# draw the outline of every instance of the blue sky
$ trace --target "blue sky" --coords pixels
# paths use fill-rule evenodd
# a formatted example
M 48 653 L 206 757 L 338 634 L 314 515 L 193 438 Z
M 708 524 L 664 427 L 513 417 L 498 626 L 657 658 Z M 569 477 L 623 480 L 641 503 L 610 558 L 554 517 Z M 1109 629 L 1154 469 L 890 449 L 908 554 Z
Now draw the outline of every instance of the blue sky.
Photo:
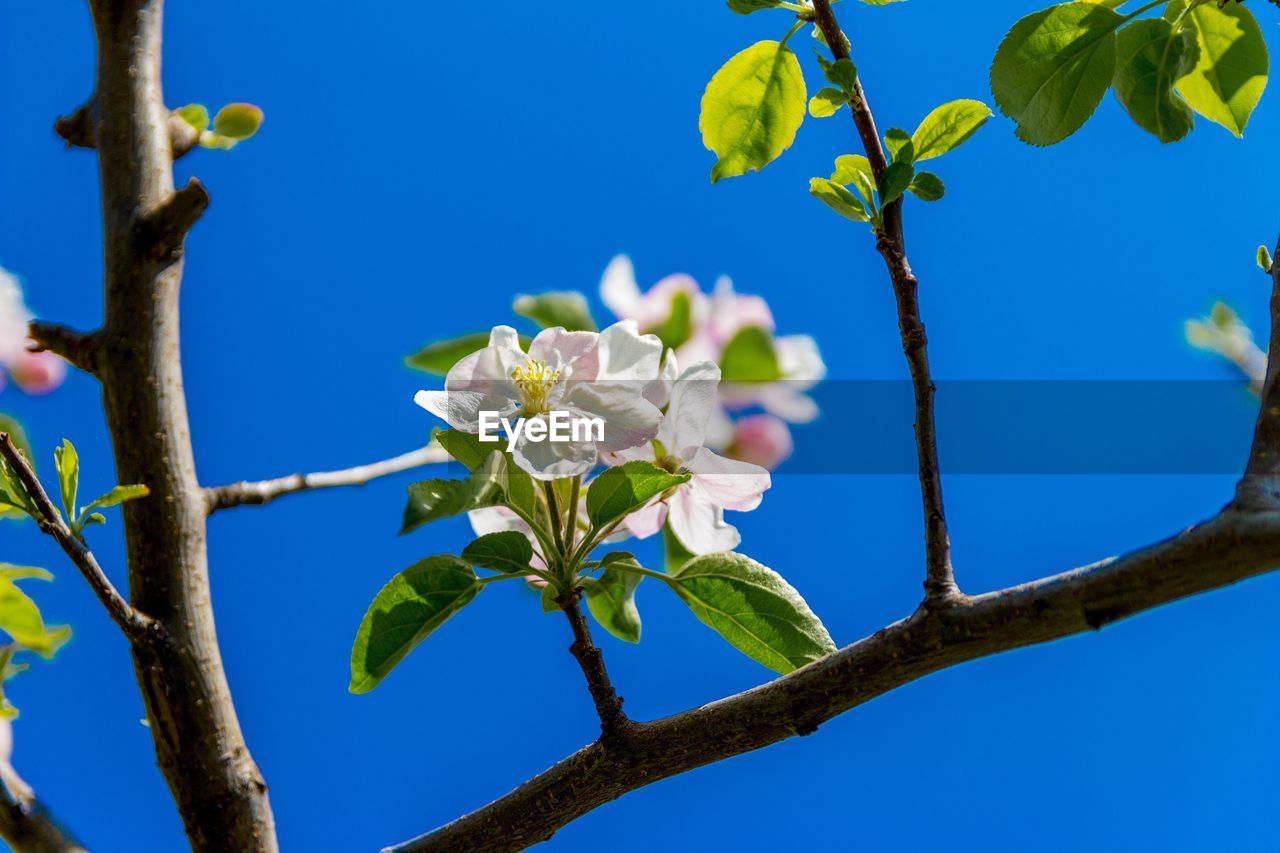
M 709 285 L 721 273 L 770 300 L 782 331 L 814 334 L 836 379 L 905 378 L 891 292 L 869 237 L 807 196 L 807 180 L 856 147 L 847 119 L 807 120 L 794 147 L 764 172 L 711 185 L 696 118 L 704 82 L 736 50 L 787 30 L 782 15 L 733 16 L 717 2 L 468 5 L 227 0 L 168 9 L 164 83 L 169 103 L 255 101 L 268 115 L 261 135 L 232 153 L 196 152 L 177 167 L 207 184 L 214 203 L 191 237 L 183 297 L 184 355 L 198 470 L 208 483 L 335 467 L 397 454 L 424 440 L 431 423 L 410 399 L 427 382 L 400 361 L 428 340 L 507 321 L 515 292 L 594 287 L 612 254 L 630 252 L 644 283 L 681 270 Z M 971 664 L 905 687 L 794 741 L 641 790 L 563 830 L 548 849 L 885 848 L 988 850 L 1264 849 L 1280 830 L 1276 599 L 1280 578 L 1262 578 L 1084 636 Z M 514 584 L 490 590 L 366 697 L 346 693 L 349 645 L 365 606 L 389 576 L 418 558 L 468 542 L 462 520 L 395 537 L 407 475 L 359 490 L 311 495 L 219 515 L 209 524 L 213 593 L 224 657 L 246 735 L 268 781 L 286 849 L 368 850 L 429 829 L 500 794 L 589 739 L 596 724 L 562 624 Z M 1181 321 L 1225 297 L 1255 324 L 1265 321 L 1267 290 L 1252 253 L 1277 232 L 1275 166 L 1280 120 L 1269 92 L 1242 142 L 1203 120 L 1186 142 L 1164 147 L 1131 124 L 1111 95 L 1081 133 L 1047 151 L 1019 143 L 1002 117 L 938 165 L 949 196 L 906 213 L 936 374 L 943 379 L 1211 379 L 1231 374 L 1182 343 Z M 49 618 L 75 625 L 73 643 L 14 684 L 18 768 L 95 850 L 174 850 L 182 833 L 154 760 L 125 645 L 64 559 L 29 526 L 0 532 L 1 560 L 50 566 L 59 579 L 40 594 Z M 52 0 L 0 6 L 0 263 L 23 277 L 37 313 L 88 328 L 101 316 L 99 215 L 95 158 L 62 148 L 50 126 L 91 91 L 94 43 L 83 2 Z M 955 476 L 945 481 L 959 583 L 973 593 L 1074 567 L 1162 537 L 1213 512 L 1231 496 L 1231 476 Z M 784 573 L 844 645 L 911 611 L 919 597 L 923 546 L 913 477 L 780 474 L 760 511 L 738 519 L 746 553 Z M 1004 31 L 1041 2 L 962 4 L 917 0 L 884 8 L 839 6 L 880 124 L 910 128 L 937 103 L 965 96 L 990 100 L 986 68 Z M 660 590 L 641 587 L 642 645 L 601 640 L 617 685 L 639 719 L 673 713 L 768 679 Z M 45 455 L 65 435 L 80 447 L 86 490 L 111 485 L 109 448 L 94 382 L 78 374 L 57 394 L 36 401 L 5 390 L 0 408 L 22 417 Z M 109 573 L 124 577 L 118 516 L 91 539 Z M 1277 10 L 1252 2 L 1274 47 Z M 1244 458 L 1249 435 L 1222 439 Z M 858 442 L 857 415 L 841 427 Z

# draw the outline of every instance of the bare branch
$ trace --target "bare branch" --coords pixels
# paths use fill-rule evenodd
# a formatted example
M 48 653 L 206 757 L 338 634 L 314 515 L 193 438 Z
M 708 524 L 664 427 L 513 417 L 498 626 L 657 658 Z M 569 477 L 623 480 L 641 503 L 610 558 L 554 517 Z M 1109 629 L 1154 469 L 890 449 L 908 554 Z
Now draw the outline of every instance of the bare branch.
M 927 354 L 927 338 L 918 303 L 918 281 L 912 272 L 906 256 L 902 222 L 902 202 L 901 198 L 885 206 L 882 227 L 876 231 L 876 246 L 888 269 L 896 298 L 901 340 L 912 378 L 915 403 L 915 427 L 920 485 L 925 527 L 927 578 L 925 583 L 926 603 L 931 606 L 949 606 L 962 598 L 954 579 L 942 491 L 934 412 L 934 390 Z M 888 167 L 874 119 L 859 79 L 854 86 L 851 111 L 856 128 L 877 181 Z M 850 58 L 848 41 L 842 32 L 832 10 L 830 0 L 813 0 L 814 19 L 837 60 Z
M 95 333 L 83 333 L 58 324 L 41 321 L 32 321 L 29 325 L 29 335 L 36 345 L 31 349 L 36 352 L 45 351 L 53 352 L 87 373 L 96 374 L 99 367 L 98 360 L 99 339 Z
M 39 802 L 25 805 L 18 802 L 10 796 L 8 792 L 0 788 L 0 836 L 14 850 L 23 853 L 88 853 L 85 849 L 58 824 Z
M 601 722 L 601 742 L 611 744 L 626 737 L 632 725 L 622 708 L 623 700 L 617 695 L 604 664 L 602 652 L 594 643 L 580 605 L 581 589 L 574 589 L 563 594 L 555 599 L 567 617 L 575 639 L 569 650 L 578 662 L 585 676 L 589 690 Z
M 98 115 L 97 101 L 96 96 L 77 109 L 71 115 L 57 119 L 54 127 L 55 133 L 71 147 L 90 149 L 96 148 Z M 167 123 L 173 159 L 178 159 L 188 153 L 198 145 L 200 135 L 199 131 L 184 120 L 175 112 L 170 113 Z
M 8 433 L 0 430 L 0 452 L 35 503 L 39 516 L 35 519 L 41 530 L 55 540 L 85 578 L 113 620 L 130 639 L 137 639 L 144 636 L 156 626 L 154 620 L 133 608 L 116 589 L 86 545 L 74 535 L 55 507 L 24 455 L 19 450 Z
M 426 465 L 447 462 L 450 457 L 438 444 L 433 444 L 386 460 L 342 470 L 307 474 L 300 473 L 269 480 L 254 482 L 243 481 L 204 490 L 209 513 L 242 505 L 263 505 L 285 495 L 316 489 L 363 485 L 373 479 L 402 472 Z
M 624 741 L 615 744 L 593 743 L 490 804 L 418 839 L 393 847 L 388 851 L 514 850 L 547 840 L 560 828 L 601 805 L 648 784 L 797 735 L 809 735 L 830 718 L 933 672 L 983 657 L 1084 632 L 1184 597 L 1225 586 L 1273 569 L 1280 561 L 1280 512 L 1247 513 L 1229 508 L 1214 519 L 1137 552 L 1034 582 L 970 598 L 946 609 L 923 607 L 909 617 L 808 666 L 759 687 L 659 721 L 632 724 Z
M 1271 266 L 1273 288 L 1270 305 L 1271 325 L 1266 374 L 1260 394 L 1260 409 L 1246 472 L 1237 489 L 1236 503 L 1239 507 L 1259 510 L 1280 508 L 1280 358 L 1271 357 L 1280 353 L 1280 260 Z M 1278 242 L 1275 257 L 1280 257 L 1280 242 Z

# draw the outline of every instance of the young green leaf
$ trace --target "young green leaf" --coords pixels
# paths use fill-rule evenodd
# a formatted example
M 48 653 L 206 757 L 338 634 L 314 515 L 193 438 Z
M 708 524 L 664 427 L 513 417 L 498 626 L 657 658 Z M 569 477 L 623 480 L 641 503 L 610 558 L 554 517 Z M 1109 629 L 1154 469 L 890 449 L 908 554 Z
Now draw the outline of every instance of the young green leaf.
M 799 63 L 793 52 L 780 42 L 761 41 L 734 56 L 713 76 L 703 96 L 699 123 L 704 145 L 720 158 L 711 171 L 711 182 L 763 168 L 791 145 L 805 115 L 806 89 Z
M 809 101 L 809 114 L 816 118 L 823 118 L 831 116 L 848 103 L 848 95 L 840 89 L 829 87 L 824 87 Z
M 902 196 L 910 185 L 914 177 L 914 167 L 908 162 L 894 160 L 885 170 L 878 185 L 878 189 L 882 206 L 887 206 Z
M 905 131 L 899 128 L 891 128 L 884 136 L 885 145 L 890 161 L 911 164 L 915 158 L 915 148 L 911 137 L 907 135 Z
M 725 553 L 694 557 L 667 582 L 698 618 L 749 657 L 779 673 L 786 673 L 834 652 L 836 647 L 828 632 L 797 591 L 772 570 L 742 555 Z
M 221 108 L 214 118 L 213 131 L 216 135 L 237 141 L 245 140 L 257 133 L 264 119 L 263 111 L 255 105 L 244 103 L 230 103 Z
M 1096 109 L 1111 83 L 1115 66 L 1115 31 L 1126 19 L 1104 5 L 1073 2 L 1059 5 L 1028 15 L 1016 23 L 999 46 L 991 70 L 991 84 L 998 108 L 1017 123 L 1017 137 L 1034 145 L 1051 145 L 1064 139 L 1079 129 Z
M 607 566 L 598 578 L 586 578 L 582 585 L 588 609 L 599 624 L 618 639 L 632 643 L 639 643 L 641 636 L 641 621 L 634 598 L 634 591 L 644 576 L 624 569 L 628 566 L 639 566 L 632 555 L 622 552 L 612 552 L 602 560 Z
M 673 474 L 647 461 L 638 460 L 605 470 L 591 483 L 587 493 L 586 505 L 589 520 L 600 531 L 631 512 L 642 507 L 650 500 L 669 489 L 687 482 L 690 478 L 688 474 Z
M 770 331 L 758 326 L 746 326 L 738 331 L 728 342 L 721 354 L 720 363 L 723 382 L 772 382 L 784 378 Z
M 867 222 L 870 218 L 862 202 L 847 189 L 834 181 L 814 176 L 810 181 L 810 193 L 821 201 L 834 211 L 844 217 L 856 222 Z
M 670 314 L 662 323 L 642 330 L 643 334 L 654 334 L 661 340 L 665 348 L 674 349 L 679 348 L 691 338 L 693 333 L 693 307 L 690 295 L 684 291 L 678 291 L 672 296 Z
M 741 15 L 747 15 L 757 11 L 778 8 L 781 6 L 782 0 L 727 0 L 728 7 L 734 12 Z
M 1227 129 L 1237 137 L 1241 136 L 1266 86 L 1269 68 L 1267 47 L 1258 23 L 1247 7 L 1233 2 L 1221 8 L 1216 2 L 1197 5 L 1186 17 L 1186 25 L 1194 35 L 1198 48 L 1198 57 L 1194 69 L 1177 81 L 1176 90 L 1196 112 Z M 1166 9 L 1166 18 L 1174 19 L 1185 10 L 1185 0 L 1173 0 Z
M 483 535 L 472 542 L 463 550 L 461 557 L 464 561 L 474 566 L 502 573 L 524 572 L 530 570 L 530 563 L 533 556 L 532 544 L 525 535 L 516 531 L 502 531 Z
M 835 161 L 835 170 L 831 176 L 832 181 L 843 186 L 855 186 L 861 194 L 865 202 L 869 205 L 874 202 L 875 182 L 874 173 L 867 156 L 850 154 L 838 157 Z
M 1117 53 L 1114 85 L 1117 98 L 1138 125 L 1166 143 L 1183 139 L 1192 128 L 1194 120 L 1191 108 L 1173 92 L 1174 83 L 1194 68 L 1198 52 L 1193 34 L 1186 30 L 1175 33 L 1168 21 L 1157 18 L 1136 21 L 1120 31 L 1117 38 Z
M 131 485 L 117 485 L 105 494 L 95 499 L 82 510 L 88 512 L 94 509 L 103 508 L 110 508 L 126 502 L 139 499 L 147 496 L 151 493 L 146 485 L 129 484 Z
M 1258 265 L 1263 271 L 1268 273 L 1272 272 L 1273 266 L 1273 261 L 1272 256 L 1268 248 L 1264 244 L 1258 247 L 1256 258 Z
M 670 524 L 666 522 L 662 529 L 664 552 L 664 568 L 668 574 L 675 574 L 688 562 L 696 556 L 683 545 L 675 534 Z
M 503 496 L 500 479 L 505 471 L 506 465 L 502 452 L 491 452 L 482 464 L 465 479 L 459 480 L 434 479 L 412 484 L 408 489 L 409 497 L 404 513 L 401 534 L 408 533 L 429 522 L 501 503 Z
M 924 171 L 916 174 L 908 187 L 909 191 L 917 197 L 926 202 L 937 201 L 943 197 L 945 190 L 943 183 L 935 173 Z
M 431 343 L 418 352 L 405 360 L 407 365 L 431 374 L 441 376 L 446 375 L 451 367 L 463 358 L 487 346 L 490 337 L 489 333 L 484 332 L 461 336 L 457 338 Z
M 79 480 L 79 462 L 78 455 L 72 443 L 64 438 L 62 444 L 54 450 L 55 466 L 58 475 L 62 504 L 65 516 L 69 524 L 73 524 L 76 518 L 76 503 Z
M 397 575 L 378 593 L 363 618 L 354 642 L 350 665 L 351 670 L 350 693 L 365 693 L 376 687 L 397 664 L 420 643 L 473 599 L 483 587 L 469 565 L 453 555 L 438 555 L 425 558 Z
M 916 162 L 931 159 L 949 152 L 970 138 L 992 115 L 990 108 L 982 102 L 974 100 L 955 100 L 935 108 L 920 124 L 912 136 Z
M 192 103 L 174 110 L 175 114 L 187 124 L 197 131 L 202 132 L 209 128 L 210 118 L 207 108 L 202 104 Z
M 517 297 L 513 305 L 513 310 L 518 314 L 532 320 L 542 328 L 562 327 L 569 331 L 597 331 L 597 326 L 591 314 L 585 295 L 575 291 L 548 292 L 534 296 L 524 295 Z
M 36 652 L 48 659 L 71 637 L 71 629 L 67 626 L 46 627 L 36 603 L 13 583 L 15 578 L 26 577 L 48 580 L 52 577 L 46 573 L 31 572 L 24 567 L 11 567 L 19 571 L 11 574 L 0 574 L 0 628 L 17 643 Z
M 830 63 L 823 63 L 823 73 L 827 80 L 840 89 L 851 95 L 857 82 L 857 68 L 850 59 L 844 58 Z

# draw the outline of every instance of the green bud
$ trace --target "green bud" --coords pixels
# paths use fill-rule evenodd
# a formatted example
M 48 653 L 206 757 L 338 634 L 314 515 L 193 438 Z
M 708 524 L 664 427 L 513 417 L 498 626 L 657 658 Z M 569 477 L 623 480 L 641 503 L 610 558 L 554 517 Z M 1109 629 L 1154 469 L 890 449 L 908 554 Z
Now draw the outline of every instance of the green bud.
M 181 107 L 174 111 L 177 116 L 197 131 L 204 131 L 209 127 L 210 118 L 207 109 L 204 105 L 192 103 Z
M 244 103 L 231 103 L 220 109 L 214 119 L 214 134 L 238 141 L 252 137 L 259 130 L 264 118 L 263 111 L 255 105 Z

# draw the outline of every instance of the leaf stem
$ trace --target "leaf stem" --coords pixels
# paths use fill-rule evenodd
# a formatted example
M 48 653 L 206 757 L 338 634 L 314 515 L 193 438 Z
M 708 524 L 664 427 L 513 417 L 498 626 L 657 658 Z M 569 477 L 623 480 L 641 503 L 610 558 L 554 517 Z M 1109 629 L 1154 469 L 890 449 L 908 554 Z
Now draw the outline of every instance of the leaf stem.
M 546 499 L 548 514 L 556 551 L 556 558 L 560 561 L 562 569 L 567 555 L 561 528 L 562 522 L 553 483 L 549 481 L 543 481 L 544 493 Z

